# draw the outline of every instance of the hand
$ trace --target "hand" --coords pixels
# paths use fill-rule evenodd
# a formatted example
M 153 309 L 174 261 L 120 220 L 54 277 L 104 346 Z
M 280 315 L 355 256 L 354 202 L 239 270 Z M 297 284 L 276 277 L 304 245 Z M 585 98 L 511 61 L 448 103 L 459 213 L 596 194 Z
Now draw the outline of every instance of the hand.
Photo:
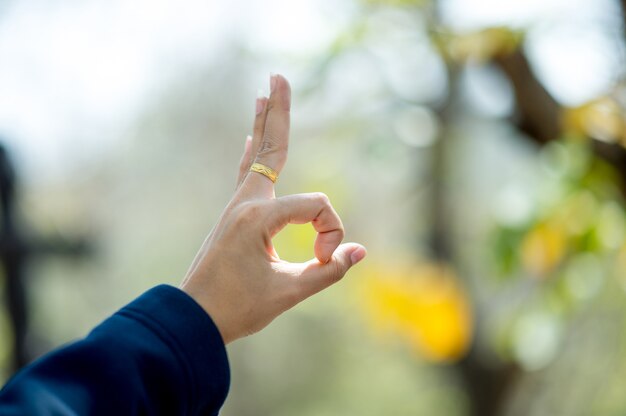
M 354 243 L 340 244 L 344 236 L 343 223 L 323 193 L 301 194 L 275 198 L 273 182 L 261 174 L 248 171 L 254 161 L 270 167 L 280 173 L 287 159 L 291 95 L 289 83 L 279 74 L 271 77 L 271 93 L 269 98 L 258 99 L 252 138 L 247 139 L 244 154 L 240 163 L 240 172 L 237 190 L 212 231 L 207 237 L 180 287 L 198 302 L 213 319 L 226 343 L 259 331 L 279 315 L 303 300 L 340 280 L 350 268 L 364 258 L 366 251 L 364 247 Z M 318 234 L 314 246 L 315 258 L 305 263 L 290 263 L 279 258 L 272 244 L 272 238 L 289 223 L 301 224 L 311 222 Z

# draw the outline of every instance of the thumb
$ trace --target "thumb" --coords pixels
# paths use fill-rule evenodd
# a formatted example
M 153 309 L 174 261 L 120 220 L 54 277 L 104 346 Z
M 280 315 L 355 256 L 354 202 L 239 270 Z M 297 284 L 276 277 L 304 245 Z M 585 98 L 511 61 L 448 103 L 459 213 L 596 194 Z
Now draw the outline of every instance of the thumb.
M 346 243 L 337 247 L 328 263 L 321 263 L 314 259 L 307 263 L 300 275 L 296 280 L 297 284 L 300 286 L 298 292 L 303 300 L 341 280 L 348 270 L 363 259 L 367 253 L 366 249 L 362 245 L 355 243 Z

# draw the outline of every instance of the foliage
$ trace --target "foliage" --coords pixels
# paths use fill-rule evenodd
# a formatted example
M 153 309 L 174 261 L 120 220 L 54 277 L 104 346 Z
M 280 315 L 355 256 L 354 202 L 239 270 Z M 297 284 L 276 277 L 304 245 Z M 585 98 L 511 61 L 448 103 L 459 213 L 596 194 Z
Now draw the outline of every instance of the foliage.
M 569 135 L 581 137 L 590 137 L 609 142 L 617 142 L 626 145 L 626 119 L 624 109 L 614 97 L 604 96 L 588 102 L 578 107 L 568 108 L 564 109 L 562 121 L 564 132 Z
M 480 63 L 484 63 L 492 60 L 500 56 L 510 54 L 518 48 L 523 40 L 523 32 L 505 27 L 491 27 L 472 32 L 460 34 L 449 32 L 434 31 L 433 36 L 433 40 L 439 48 L 440 52 L 448 61 L 461 64 L 471 61 Z

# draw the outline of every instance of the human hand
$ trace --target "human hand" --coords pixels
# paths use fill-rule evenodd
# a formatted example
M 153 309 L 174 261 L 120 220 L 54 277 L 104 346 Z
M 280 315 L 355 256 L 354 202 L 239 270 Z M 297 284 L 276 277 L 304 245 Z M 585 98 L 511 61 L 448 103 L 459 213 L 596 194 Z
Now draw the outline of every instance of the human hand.
M 259 331 L 280 314 L 305 299 L 340 280 L 350 268 L 366 256 L 365 247 L 355 243 L 340 244 L 344 236 L 343 223 L 323 193 L 299 194 L 275 198 L 273 182 L 262 174 L 248 171 L 254 161 L 270 167 L 280 174 L 287 158 L 289 132 L 291 95 L 289 82 L 278 74 L 271 78 L 271 97 L 257 99 L 257 114 L 254 122 L 253 137 L 247 139 L 244 154 L 241 160 L 238 186 L 234 195 L 215 226 L 204 242 L 180 288 L 197 301 L 212 318 L 226 343 Z M 280 259 L 272 244 L 272 238 L 288 224 L 301 224 L 310 222 L 318 233 L 314 245 L 315 258 L 305 263 L 291 263 Z

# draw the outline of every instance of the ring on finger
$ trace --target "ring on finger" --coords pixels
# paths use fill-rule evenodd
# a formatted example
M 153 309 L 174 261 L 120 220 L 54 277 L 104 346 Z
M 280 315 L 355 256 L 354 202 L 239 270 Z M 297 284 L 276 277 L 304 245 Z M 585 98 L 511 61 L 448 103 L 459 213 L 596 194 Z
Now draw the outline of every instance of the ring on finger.
M 269 179 L 274 183 L 277 181 L 278 177 L 278 173 L 273 169 L 267 166 L 260 163 L 254 162 L 250 168 L 250 171 L 259 173 L 265 176 Z

